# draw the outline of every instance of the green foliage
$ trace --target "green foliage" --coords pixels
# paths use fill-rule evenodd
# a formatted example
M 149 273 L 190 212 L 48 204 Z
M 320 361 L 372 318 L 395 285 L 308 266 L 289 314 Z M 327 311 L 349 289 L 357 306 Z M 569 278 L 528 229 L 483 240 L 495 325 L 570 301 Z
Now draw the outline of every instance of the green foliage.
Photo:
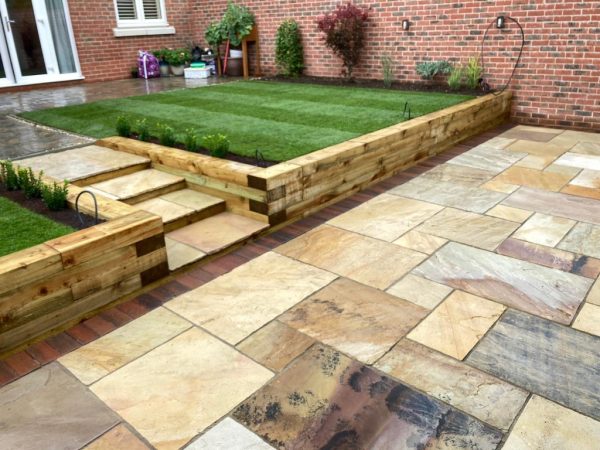
M 221 22 L 212 22 L 207 28 L 205 32 L 205 39 L 207 43 L 214 53 L 218 53 L 219 46 L 226 40 L 227 34 Z
M 116 126 L 116 130 L 118 135 L 124 137 L 130 137 L 132 129 L 130 119 L 125 116 L 121 115 L 117 117 Z
M 389 89 L 392 85 L 394 80 L 393 67 L 393 61 L 389 55 L 384 55 L 381 59 L 382 68 L 383 72 L 383 79 L 384 87 Z
M 228 152 L 230 147 L 230 142 L 226 135 L 220 134 L 216 134 L 214 135 L 207 135 L 202 138 L 202 143 L 203 147 L 209 151 L 211 156 L 222 158 L 226 156 Z
M 141 119 L 136 122 L 136 128 L 138 135 L 138 139 L 141 141 L 147 142 L 151 139 L 150 129 L 148 124 L 146 118 L 142 119 Z
M 436 75 L 441 74 L 448 74 L 452 70 L 452 66 L 449 62 L 445 60 L 439 61 L 429 61 L 418 63 L 416 66 L 416 71 L 423 79 L 428 80 L 432 80 Z
M 158 124 L 159 134 L 159 143 L 164 146 L 173 147 L 176 142 L 175 132 L 173 128 L 167 125 L 163 124 Z
M 42 194 L 42 189 L 43 183 L 41 179 L 43 171 L 39 173 L 37 177 L 34 174 L 33 170 L 30 168 L 27 169 L 23 168 L 18 170 L 18 181 L 19 187 L 25 194 L 26 198 L 41 198 Z
M 159 61 L 160 62 L 165 63 L 166 61 L 166 57 L 170 50 L 166 48 L 162 48 L 162 49 L 151 51 L 151 52 Z
M 197 131 L 194 129 L 189 128 L 185 130 L 184 140 L 184 144 L 187 150 L 194 152 L 198 151 L 200 147 L 198 140 Z
M 483 69 L 480 63 L 479 56 L 470 57 L 465 68 L 465 73 L 466 83 L 469 88 L 474 89 L 478 88 L 483 71 Z
M 301 74 L 304 67 L 303 48 L 301 40 L 301 35 L 299 27 L 296 21 L 288 19 L 279 26 L 276 37 L 275 61 L 282 74 L 286 76 L 297 76 Z
M 221 26 L 225 39 L 229 39 L 231 46 L 236 47 L 240 45 L 243 38 L 251 33 L 255 20 L 254 16 L 245 5 L 237 5 L 230 0 L 221 21 Z
M 450 73 L 447 81 L 449 86 L 453 90 L 457 90 L 461 88 L 464 84 L 465 70 L 463 66 L 459 65 L 454 67 Z
M 180 66 L 185 64 L 191 61 L 191 54 L 188 48 L 181 48 L 167 51 L 165 58 L 166 62 L 173 66 Z
M 18 175 L 11 161 L 0 161 L 0 179 L 5 186 L 8 191 L 13 191 L 19 189 L 19 180 Z
M 368 10 L 348 2 L 347 4 L 341 4 L 332 12 L 319 19 L 317 22 L 318 29 L 325 34 L 325 44 L 333 51 L 335 55 L 341 58 L 344 66 L 344 73 L 347 78 L 351 78 L 353 70 L 359 62 L 361 52 L 364 46 L 365 39 L 366 23 L 368 19 Z
M 43 201 L 50 210 L 55 211 L 61 210 L 67 208 L 68 181 L 65 180 L 62 185 L 54 181 L 52 184 L 43 184 L 41 188 Z

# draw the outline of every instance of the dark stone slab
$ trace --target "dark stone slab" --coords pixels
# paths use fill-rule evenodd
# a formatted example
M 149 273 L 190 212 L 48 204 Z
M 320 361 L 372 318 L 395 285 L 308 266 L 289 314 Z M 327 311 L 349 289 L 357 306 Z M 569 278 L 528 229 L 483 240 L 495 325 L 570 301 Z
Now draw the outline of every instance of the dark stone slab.
M 469 364 L 535 393 L 596 419 L 600 419 L 600 338 L 592 336 L 538 317 L 510 309 L 484 338 L 467 359 Z
M 502 437 L 501 432 L 451 407 L 380 374 L 374 370 L 327 347 L 315 345 L 277 377 L 237 408 L 233 413 L 234 417 L 276 447 L 300 449 L 364 449 L 373 448 L 408 449 L 443 448 L 466 449 L 495 449 Z

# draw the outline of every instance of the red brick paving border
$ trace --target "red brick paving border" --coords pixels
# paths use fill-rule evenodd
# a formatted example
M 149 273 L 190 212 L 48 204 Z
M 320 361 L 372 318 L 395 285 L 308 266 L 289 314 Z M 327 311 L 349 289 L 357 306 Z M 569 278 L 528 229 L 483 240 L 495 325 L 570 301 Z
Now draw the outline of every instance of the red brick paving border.
M 0 387 L 5 385 L 58 358 L 116 329 L 158 307 L 167 301 L 204 284 L 265 253 L 303 234 L 337 216 L 392 188 L 404 183 L 464 152 L 494 137 L 512 127 L 514 125 L 508 124 L 468 140 L 437 156 L 431 158 L 367 189 L 268 235 L 259 238 L 226 255 L 177 276 L 175 280 L 170 281 L 146 293 L 84 321 L 67 330 L 29 347 L 0 361 Z

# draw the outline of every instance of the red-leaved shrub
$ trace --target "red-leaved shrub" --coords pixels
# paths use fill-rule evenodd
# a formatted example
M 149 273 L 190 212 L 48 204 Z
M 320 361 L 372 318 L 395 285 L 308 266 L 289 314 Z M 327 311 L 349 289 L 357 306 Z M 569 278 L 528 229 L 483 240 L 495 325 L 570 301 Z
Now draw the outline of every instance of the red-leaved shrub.
M 366 23 L 368 19 L 368 9 L 357 6 L 350 2 L 340 5 L 332 12 L 319 19 L 317 23 L 319 30 L 325 33 L 325 43 L 337 56 L 341 58 L 344 66 L 344 73 L 346 77 L 351 78 L 354 67 L 358 64 L 361 51 L 364 46 Z

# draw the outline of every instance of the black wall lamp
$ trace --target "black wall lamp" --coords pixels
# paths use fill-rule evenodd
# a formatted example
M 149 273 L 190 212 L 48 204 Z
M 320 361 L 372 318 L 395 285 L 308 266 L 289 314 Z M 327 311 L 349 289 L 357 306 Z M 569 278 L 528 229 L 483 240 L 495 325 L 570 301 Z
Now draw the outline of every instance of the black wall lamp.
M 496 19 L 496 28 L 500 29 L 504 29 L 506 25 L 506 20 L 505 16 L 498 16 Z
M 410 23 L 408 19 L 404 19 L 403 21 L 402 19 L 402 28 L 404 31 L 408 31 L 410 27 Z

